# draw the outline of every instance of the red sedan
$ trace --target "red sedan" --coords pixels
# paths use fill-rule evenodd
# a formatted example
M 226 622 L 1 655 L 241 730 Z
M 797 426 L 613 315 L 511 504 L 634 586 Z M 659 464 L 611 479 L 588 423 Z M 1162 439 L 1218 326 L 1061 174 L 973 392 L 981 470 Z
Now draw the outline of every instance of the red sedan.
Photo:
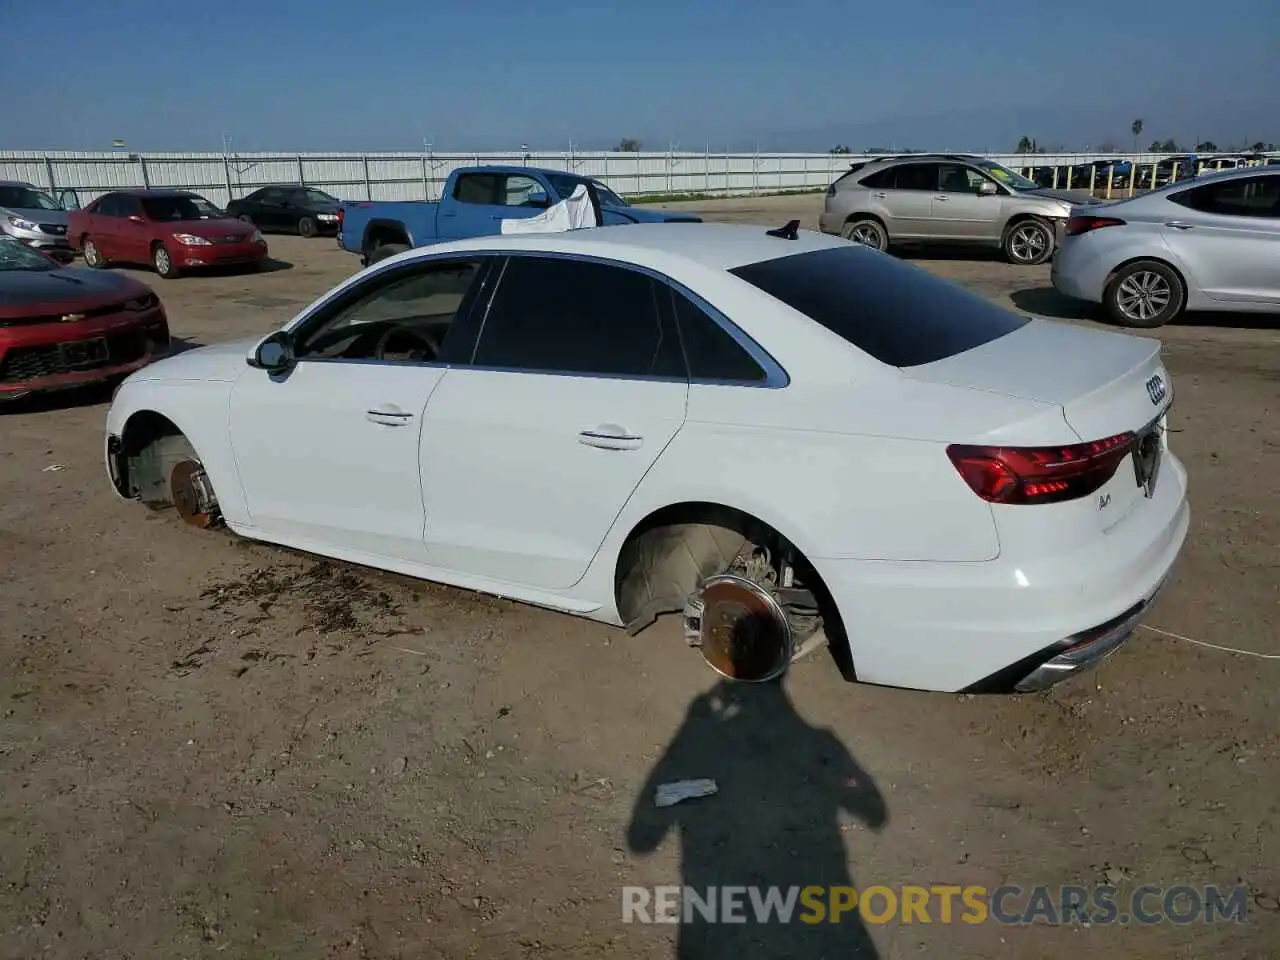
M 148 286 L 123 274 L 97 274 L 83 268 L 66 267 L 10 237 L 0 235 L 0 402 L 36 392 L 50 391 L 121 378 L 168 353 L 169 331 L 166 314 L 157 296 Z
M 85 208 L 68 214 L 68 240 L 83 253 L 86 265 L 98 269 L 114 263 L 149 263 L 162 278 L 174 278 L 185 270 L 213 266 L 233 265 L 260 266 L 267 258 L 268 244 L 254 225 L 235 220 L 200 195 L 186 191 L 160 190 L 117 191 L 97 198 Z

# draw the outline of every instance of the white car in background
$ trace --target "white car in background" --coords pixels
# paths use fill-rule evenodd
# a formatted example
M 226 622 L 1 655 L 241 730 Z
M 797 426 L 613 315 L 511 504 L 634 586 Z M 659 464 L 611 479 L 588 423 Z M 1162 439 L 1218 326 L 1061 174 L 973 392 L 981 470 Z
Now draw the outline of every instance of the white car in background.
M 177 511 L 198 527 L 221 521 L 236 534 L 640 629 L 664 611 L 683 615 L 686 634 L 722 674 L 754 680 L 777 676 L 805 631 L 824 630 L 848 678 L 941 691 L 1039 689 L 1110 653 L 1132 630 L 1173 565 L 1189 526 L 1186 475 L 1163 432 L 1172 391 L 1154 340 L 1022 317 L 890 256 L 844 239 L 796 230 L 795 222 L 779 230 L 728 224 L 652 224 L 480 238 L 407 251 L 355 274 L 262 341 L 229 343 L 184 352 L 131 375 L 114 398 L 105 427 L 109 475 L 119 495 Z
M 1051 281 L 1057 291 L 1072 298 L 1101 304 L 1111 319 L 1132 327 L 1153 328 L 1165 325 L 1187 309 L 1224 312 L 1280 312 L 1280 168 L 1249 167 L 1180 181 L 1133 198 L 1107 204 L 1073 209 L 1066 227 L 1066 237 L 1051 266 Z

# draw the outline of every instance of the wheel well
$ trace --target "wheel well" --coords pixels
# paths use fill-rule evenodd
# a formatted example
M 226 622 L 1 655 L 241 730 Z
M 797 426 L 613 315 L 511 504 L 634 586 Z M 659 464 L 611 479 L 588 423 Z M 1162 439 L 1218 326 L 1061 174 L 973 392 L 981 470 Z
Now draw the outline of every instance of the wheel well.
M 385 224 L 378 224 L 370 227 L 366 234 L 364 247 L 365 251 L 371 251 L 380 245 L 388 243 L 398 243 L 409 244 L 409 239 L 407 233 L 404 229 Z
M 120 496 L 140 500 L 155 507 L 170 504 L 169 476 L 174 464 L 180 460 L 195 457 L 194 449 L 180 429 L 169 419 L 154 411 L 142 410 L 130 416 L 114 449 L 110 450 L 112 477 Z
M 766 547 L 776 568 L 785 563 L 792 567 L 796 585 L 811 592 L 817 604 L 833 656 L 845 677 L 855 679 L 845 629 L 833 598 L 815 567 L 786 536 L 768 523 L 743 510 L 717 503 L 700 501 L 672 504 L 650 513 L 631 530 L 618 553 L 614 577 L 615 600 L 620 617 L 631 633 L 637 633 L 662 613 L 681 612 L 688 597 L 696 591 L 702 579 L 724 571 L 746 546 Z
M 1002 239 L 1007 238 L 1011 230 L 1019 224 L 1028 221 L 1037 221 L 1046 226 L 1052 234 L 1052 228 L 1048 223 L 1047 218 L 1037 214 L 1026 212 L 1022 212 L 1012 216 L 1006 224 L 1002 234 Z
M 1173 272 L 1182 286 L 1183 299 L 1185 304 L 1188 287 L 1187 281 L 1181 270 L 1176 266 L 1168 261 L 1158 257 L 1148 256 L 1139 256 L 1130 258 L 1118 264 L 1109 271 L 1103 285 L 1104 294 L 1114 280 L 1117 274 L 1125 268 L 1136 263 L 1145 262 L 1155 263 L 1164 266 Z
M 887 226 L 882 219 L 874 213 L 861 213 L 851 214 L 845 218 L 845 225 L 864 220 L 874 221 L 887 231 Z

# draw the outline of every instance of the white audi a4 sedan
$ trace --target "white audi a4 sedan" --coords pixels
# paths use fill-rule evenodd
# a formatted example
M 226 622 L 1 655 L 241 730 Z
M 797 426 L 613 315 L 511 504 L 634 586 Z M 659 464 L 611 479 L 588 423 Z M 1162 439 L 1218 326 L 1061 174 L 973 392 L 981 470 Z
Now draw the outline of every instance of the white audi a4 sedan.
M 610 226 L 550 234 L 497 235 L 410 250 L 359 271 L 264 339 L 199 347 L 133 373 L 115 394 L 106 425 L 107 472 L 120 496 L 243 536 L 641 630 L 665 612 L 684 617 L 684 634 L 723 675 L 749 680 L 777 676 L 779 659 L 822 632 L 847 679 L 943 692 L 1040 690 L 1112 653 L 1132 632 L 1173 567 L 1189 526 L 1186 471 L 1168 447 L 1164 421 L 1173 395 L 1156 340 L 1019 316 L 896 258 L 847 240 L 795 228 L 778 229 L 713 223 Z

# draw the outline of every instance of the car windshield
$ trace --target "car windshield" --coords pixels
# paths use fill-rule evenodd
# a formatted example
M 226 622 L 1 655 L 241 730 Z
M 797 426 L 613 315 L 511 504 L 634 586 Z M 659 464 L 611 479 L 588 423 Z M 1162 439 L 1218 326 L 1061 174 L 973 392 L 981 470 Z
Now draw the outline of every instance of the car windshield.
M 58 265 L 43 255 L 33 250 L 14 238 L 0 235 L 0 272 L 20 271 L 43 272 L 57 269 Z
M 997 339 L 1023 326 L 1029 320 L 896 257 L 852 245 L 784 256 L 735 268 L 730 272 L 806 316 L 884 364 L 909 368 L 947 358 Z
M 568 198 L 578 186 L 589 183 L 594 186 L 602 204 L 612 206 L 625 206 L 629 205 L 607 186 L 600 181 L 593 178 L 587 179 L 565 175 L 551 175 L 549 178 L 557 193 L 563 198 Z
M 340 203 L 337 199 L 320 190 L 312 188 L 307 188 L 302 191 L 304 202 L 324 205 Z
M 0 185 L 0 207 L 13 209 L 52 210 L 62 209 L 53 199 L 43 192 L 24 186 Z
M 144 197 L 141 202 L 148 219 L 155 221 L 187 221 L 223 218 L 225 214 L 211 203 L 202 197 L 191 196 Z
M 1039 185 L 1033 181 L 993 161 L 980 161 L 977 166 L 1003 184 L 1017 190 L 1030 190 L 1039 189 Z

